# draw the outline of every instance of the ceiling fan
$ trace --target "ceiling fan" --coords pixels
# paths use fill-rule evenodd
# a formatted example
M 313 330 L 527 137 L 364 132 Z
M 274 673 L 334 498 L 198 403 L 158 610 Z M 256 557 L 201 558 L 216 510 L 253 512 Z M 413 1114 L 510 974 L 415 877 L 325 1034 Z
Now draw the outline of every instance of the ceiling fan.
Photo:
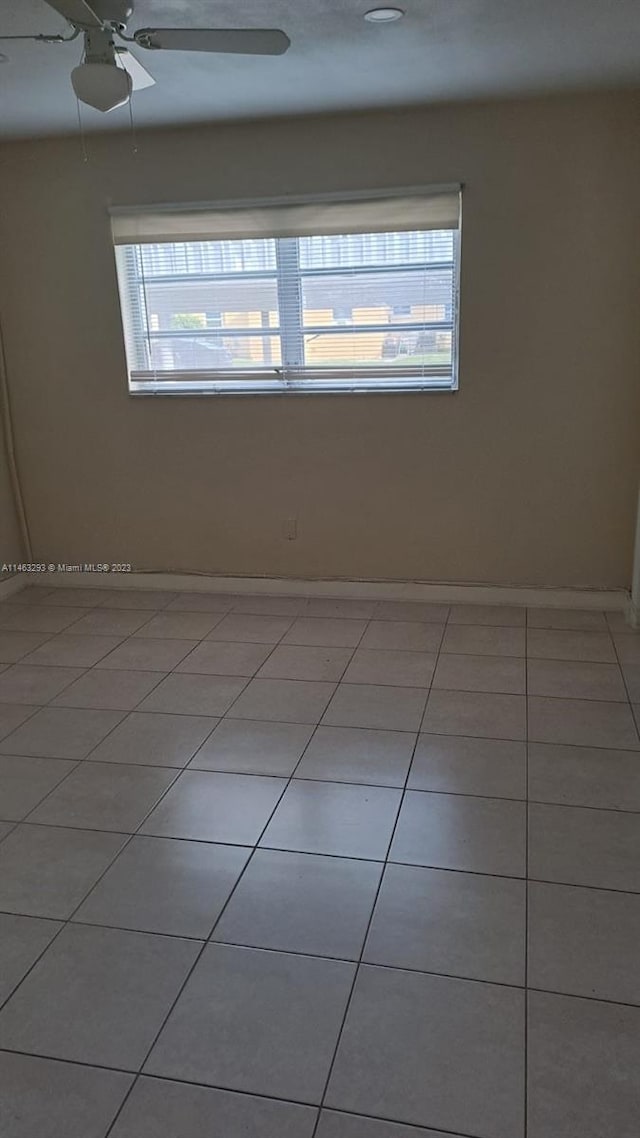
M 290 41 L 285 32 L 276 29 L 141 28 L 127 35 L 127 25 L 133 14 L 133 5 L 127 0 L 45 0 L 51 7 L 68 21 L 71 30 L 69 35 L 28 35 L 1 37 L 0 39 L 34 40 L 45 43 L 64 43 L 83 35 L 84 49 L 82 61 L 71 73 L 72 86 L 78 99 L 100 111 L 107 112 L 128 102 L 132 91 L 152 85 L 155 81 L 138 60 L 116 40 L 150 50 L 169 50 L 258 55 L 281 55 L 290 47 Z

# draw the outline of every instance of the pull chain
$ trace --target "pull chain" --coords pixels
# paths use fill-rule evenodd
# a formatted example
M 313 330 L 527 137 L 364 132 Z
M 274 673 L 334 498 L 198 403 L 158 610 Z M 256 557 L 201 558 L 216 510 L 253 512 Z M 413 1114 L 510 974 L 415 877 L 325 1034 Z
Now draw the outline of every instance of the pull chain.
M 86 141 L 81 114 L 80 101 L 76 98 L 77 111 L 78 125 L 81 143 L 82 158 L 84 163 L 88 163 L 88 154 L 86 146 Z
M 131 94 L 128 102 L 129 112 L 130 127 L 132 143 L 132 154 L 137 156 L 138 150 L 138 146 L 136 130 L 133 113 L 132 100 Z

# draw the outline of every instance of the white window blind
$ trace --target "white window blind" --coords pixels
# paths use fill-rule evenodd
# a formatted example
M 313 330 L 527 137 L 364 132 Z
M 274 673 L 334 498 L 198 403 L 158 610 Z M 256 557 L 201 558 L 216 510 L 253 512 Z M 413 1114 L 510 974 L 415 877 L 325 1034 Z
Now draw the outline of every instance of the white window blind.
M 222 207 L 118 209 L 111 213 L 131 392 L 158 393 L 255 393 L 281 391 L 350 391 L 455 389 L 457 382 L 458 278 L 460 211 L 460 188 L 389 196 Z

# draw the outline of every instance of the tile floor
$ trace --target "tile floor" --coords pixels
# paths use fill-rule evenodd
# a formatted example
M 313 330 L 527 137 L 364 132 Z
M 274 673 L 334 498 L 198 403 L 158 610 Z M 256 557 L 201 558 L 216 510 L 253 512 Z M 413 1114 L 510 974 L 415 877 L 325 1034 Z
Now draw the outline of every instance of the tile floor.
M 0 1134 L 10 1138 L 525 1138 L 637 1138 L 640 1113 L 640 752 L 640 640 L 617 614 L 462 605 L 32 588 L 0 603 Z

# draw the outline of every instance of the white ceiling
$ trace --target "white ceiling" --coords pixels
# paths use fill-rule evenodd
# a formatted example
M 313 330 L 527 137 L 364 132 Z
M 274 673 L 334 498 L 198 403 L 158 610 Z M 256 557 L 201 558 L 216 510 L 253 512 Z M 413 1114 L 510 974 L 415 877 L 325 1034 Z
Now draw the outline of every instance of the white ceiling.
M 622 85 L 640 85 L 640 5 L 637 0 L 397 0 L 406 13 L 404 20 L 387 26 L 370 25 L 361 18 L 375 0 L 138 0 L 128 31 L 144 26 L 282 27 L 290 36 L 293 45 L 285 57 L 265 58 L 145 51 L 134 46 L 134 51 L 156 78 L 157 85 L 134 95 L 134 116 L 139 126 L 399 105 Z M 77 110 L 68 75 L 80 58 L 81 41 L 65 45 L 47 45 L 31 42 L 0 42 L 0 50 L 9 60 L 0 64 L 0 137 L 64 133 L 76 128 Z M 66 23 L 42 0 L 0 0 L 0 35 L 63 31 Z M 121 108 L 107 115 L 82 109 L 86 130 L 123 128 L 128 122 L 128 111 Z

